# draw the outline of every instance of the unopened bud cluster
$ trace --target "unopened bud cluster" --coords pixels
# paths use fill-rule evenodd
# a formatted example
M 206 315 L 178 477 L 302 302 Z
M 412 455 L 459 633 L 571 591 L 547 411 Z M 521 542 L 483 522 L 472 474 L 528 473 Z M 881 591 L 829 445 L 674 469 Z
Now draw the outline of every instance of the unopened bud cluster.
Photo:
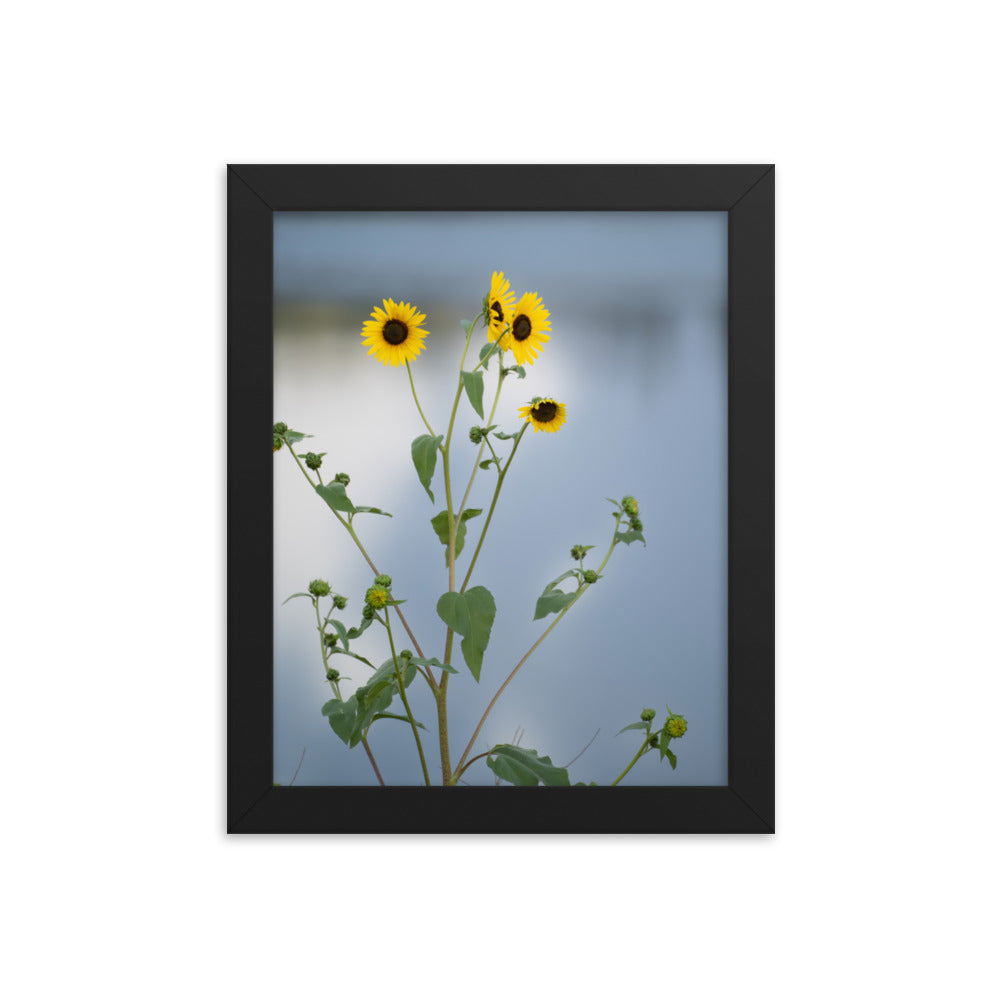
M 304 457 L 305 465 L 311 470 L 318 470 L 322 464 L 323 453 L 319 454 L 308 452 Z
M 347 473 L 340 472 L 335 475 L 334 481 L 345 486 L 349 485 L 350 481 L 350 477 Z
M 320 579 L 316 579 L 311 581 L 308 587 L 309 593 L 318 597 L 329 595 L 331 591 L 330 586 L 328 582 Z
M 587 547 L 580 545 L 574 545 L 571 550 L 571 557 L 575 560 L 579 561 L 585 558 Z
M 470 428 L 469 435 L 470 441 L 474 444 L 479 444 L 483 438 L 483 428 L 475 426 Z
M 583 576 L 584 582 L 588 584 L 594 584 L 598 579 L 598 573 L 592 569 L 588 569 L 584 571 Z

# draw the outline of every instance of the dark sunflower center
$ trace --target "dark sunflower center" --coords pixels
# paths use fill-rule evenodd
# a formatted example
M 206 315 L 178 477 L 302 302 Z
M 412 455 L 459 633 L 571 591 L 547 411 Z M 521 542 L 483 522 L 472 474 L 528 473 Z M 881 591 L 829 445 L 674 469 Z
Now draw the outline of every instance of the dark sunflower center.
M 554 419 L 557 413 L 557 404 L 550 401 L 544 401 L 533 406 L 532 411 L 532 415 L 537 422 L 549 422 Z
M 503 310 L 499 301 L 494 301 L 491 307 L 491 309 L 495 316 L 495 320 L 502 322 L 504 318 Z
M 532 329 L 531 321 L 528 317 L 522 314 L 515 319 L 512 325 L 512 331 L 514 338 L 520 342 L 525 340 L 530 336 Z
M 383 329 L 383 337 L 386 342 L 391 345 L 398 345 L 406 340 L 408 333 L 408 328 L 406 324 L 396 319 L 392 319 L 387 322 Z

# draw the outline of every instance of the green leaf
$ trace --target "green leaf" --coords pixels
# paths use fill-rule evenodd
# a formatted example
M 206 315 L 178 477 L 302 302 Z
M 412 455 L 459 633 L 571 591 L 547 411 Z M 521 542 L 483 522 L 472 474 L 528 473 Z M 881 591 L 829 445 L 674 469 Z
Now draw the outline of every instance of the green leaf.
M 341 649 L 335 647 L 329 655 L 333 654 L 346 655 L 359 661 L 364 663 L 374 670 L 374 665 L 366 658 L 347 649 Z
M 466 334 L 468 334 L 474 325 L 474 321 L 470 321 L 463 319 L 460 320 L 460 324 Z
M 511 439 L 517 436 L 517 432 L 513 433 L 497 432 L 494 435 L 496 438 L 504 440 Z
M 407 716 L 393 713 L 384 712 L 378 713 L 373 716 L 372 722 L 377 721 L 380 719 L 392 719 L 401 721 L 409 724 L 410 720 Z M 417 727 L 426 730 L 427 727 L 419 721 L 414 720 Z
M 677 759 L 674 753 L 667 748 L 663 748 L 663 751 L 669 762 L 672 770 L 675 770 L 677 765 Z
M 353 639 L 357 638 L 372 625 L 373 620 L 367 619 L 363 619 L 359 626 L 356 626 L 349 629 L 347 634 L 349 639 Z
M 538 620 L 550 614 L 559 612 L 573 603 L 579 595 L 579 591 L 566 593 L 558 589 L 553 589 L 545 592 L 537 599 L 534 620 Z
M 332 626 L 337 633 L 343 645 L 344 651 L 349 651 L 349 635 L 348 631 L 340 621 L 329 618 L 327 618 L 325 623 Z
M 412 657 L 410 663 L 431 667 L 436 667 L 453 674 L 457 674 L 458 670 L 449 664 L 445 664 L 441 662 L 436 658 L 424 658 Z
M 482 509 L 465 509 L 455 527 L 455 559 L 460 554 L 463 548 L 466 535 L 466 521 L 482 513 Z M 447 549 L 448 543 L 448 516 L 447 511 L 442 511 L 433 517 L 430 522 L 439 539 L 445 547 L 445 559 L 447 565 L 448 555 Z
M 504 369 L 504 374 L 516 373 L 520 379 L 524 379 L 526 376 L 526 372 L 523 366 L 517 365 Z
M 282 606 L 287 603 L 291 600 L 298 597 L 306 597 L 312 599 L 314 595 L 307 593 L 300 592 L 292 595 L 283 602 L 282 601 Z
M 478 683 L 482 666 L 483 654 L 488 643 L 496 611 L 493 595 L 485 587 L 476 586 L 462 594 L 453 591 L 443 594 L 437 603 L 437 612 L 445 624 L 464 637 L 461 646 L 464 660 Z
M 480 469 L 487 469 L 490 465 L 494 464 L 495 459 L 491 458 L 486 460 L 478 464 Z M 302 595 L 295 595 L 298 596 L 304 596 Z M 499 469 L 499 463 L 498 466 Z
M 487 765 L 499 778 L 518 786 L 534 787 L 541 783 L 547 786 L 569 787 L 570 783 L 567 769 L 554 766 L 549 756 L 540 757 L 537 751 L 507 744 L 494 747 L 487 758 Z
M 338 737 L 346 744 L 350 745 L 351 737 L 355 729 L 357 721 L 357 711 L 358 707 L 356 698 L 352 695 L 346 702 L 334 699 L 323 705 L 322 714 L 327 717 L 331 727 Z
M 463 372 L 461 374 L 465 390 L 472 406 L 480 418 L 484 417 L 483 403 L 484 383 L 482 371 Z
M 624 732 L 631 730 L 641 730 L 648 731 L 649 724 L 645 722 L 637 722 L 628 725 L 615 734 L 617 736 Z
M 356 508 L 346 495 L 345 487 L 342 483 L 332 482 L 325 485 L 315 485 L 315 490 L 332 510 L 350 513 L 354 513 Z
M 305 439 L 313 436 L 313 435 L 301 433 L 293 430 L 287 430 L 283 436 L 290 444 L 297 443 Z
M 623 542 L 628 545 L 635 541 L 642 541 L 645 547 L 645 540 L 641 532 L 636 530 L 632 530 L 625 532 L 616 532 L 614 538 L 615 542 Z
M 366 506 L 357 506 L 355 509 L 355 513 L 371 513 L 388 517 L 392 517 L 393 515 L 376 507 Z
M 430 486 L 435 470 L 438 449 L 445 436 L 441 435 L 434 437 L 427 435 L 421 435 L 414 439 L 411 445 L 411 454 L 420 481 L 433 503 L 434 499 Z
M 493 350 L 495 345 L 488 341 L 481 349 L 479 353 L 479 358 L 485 371 L 488 367 L 488 363 L 487 358 Z

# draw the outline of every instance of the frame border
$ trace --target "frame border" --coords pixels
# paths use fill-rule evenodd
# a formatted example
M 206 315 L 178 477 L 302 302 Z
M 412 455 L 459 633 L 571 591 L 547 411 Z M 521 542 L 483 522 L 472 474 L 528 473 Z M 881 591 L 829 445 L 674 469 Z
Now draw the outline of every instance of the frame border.
M 646 165 L 228 165 L 228 586 L 228 833 L 773 833 L 775 812 L 774 595 L 774 165 Z M 728 212 L 728 503 L 728 785 L 530 789 L 320 786 L 282 787 L 273 785 L 273 613 L 270 582 L 273 577 L 273 456 L 256 445 L 273 424 L 273 212 L 312 210 L 439 211 L 443 210 L 720 211 Z

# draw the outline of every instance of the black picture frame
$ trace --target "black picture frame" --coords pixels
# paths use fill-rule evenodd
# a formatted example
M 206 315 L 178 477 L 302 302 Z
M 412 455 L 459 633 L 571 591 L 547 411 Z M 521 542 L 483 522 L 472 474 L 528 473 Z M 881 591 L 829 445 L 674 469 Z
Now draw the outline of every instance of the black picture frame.
M 228 169 L 228 833 L 772 833 L 775 813 L 774 698 L 774 165 L 230 165 Z M 272 572 L 273 458 L 260 444 L 272 423 L 273 269 L 273 213 L 322 210 L 721 211 L 728 212 L 728 401 L 728 786 L 550 788 L 276 787 L 273 782 Z

